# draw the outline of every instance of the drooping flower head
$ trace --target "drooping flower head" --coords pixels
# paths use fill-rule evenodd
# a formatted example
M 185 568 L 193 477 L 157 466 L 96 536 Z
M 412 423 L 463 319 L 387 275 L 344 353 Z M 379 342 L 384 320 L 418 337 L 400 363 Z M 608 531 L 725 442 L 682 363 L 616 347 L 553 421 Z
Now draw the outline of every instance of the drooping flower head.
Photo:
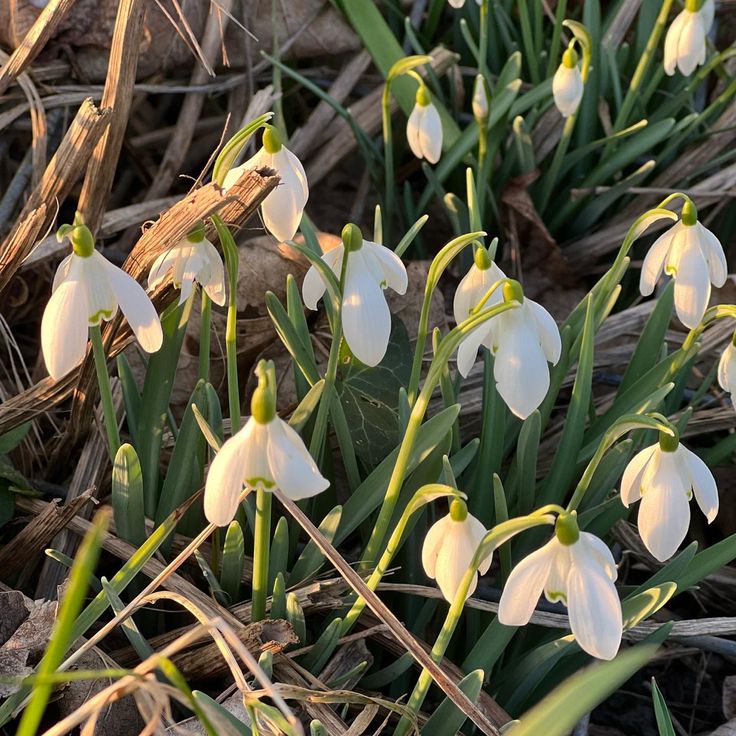
M 663 271 L 675 280 L 675 306 L 678 317 L 685 326 L 692 329 L 698 325 L 704 316 L 711 295 L 711 284 L 717 287 L 724 286 L 728 273 L 725 255 L 718 238 L 698 221 L 696 207 L 689 199 L 682 207 L 681 219 L 656 240 L 648 252 L 642 265 L 640 280 L 640 291 L 643 296 L 650 296 Z
M 480 521 L 468 513 L 466 502 L 455 498 L 451 503 L 449 513 L 433 525 L 429 530 L 425 538 L 422 549 L 422 564 L 427 575 L 436 580 L 443 595 L 448 602 L 453 602 L 461 582 L 467 571 L 477 550 L 487 531 Z M 468 596 L 472 595 L 477 585 L 478 573 L 485 574 L 490 567 L 492 557 L 490 554 L 481 564 L 468 591 Z
M 733 404 L 736 397 L 736 342 L 736 334 L 735 332 L 732 339 L 724 350 L 720 358 L 718 368 L 718 380 L 719 384 L 723 390 L 731 394 L 731 400 Z
M 322 259 L 339 278 L 342 272 L 343 260 L 347 256 L 342 295 L 342 323 L 343 333 L 348 346 L 357 359 L 369 366 L 374 366 L 381 362 L 387 350 L 391 329 L 391 315 L 383 291 L 388 286 L 401 295 L 405 293 L 408 285 L 407 272 L 401 260 L 394 252 L 382 245 L 363 240 L 358 227 L 349 223 L 343 230 L 342 243 L 323 255 Z M 309 309 L 316 310 L 318 301 L 325 294 L 326 286 L 318 270 L 313 265 L 306 274 L 302 289 L 304 303 Z
M 265 226 L 269 232 L 281 242 L 292 239 L 298 229 L 309 194 L 306 174 L 300 161 L 283 143 L 278 129 L 267 125 L 264 131 L 262 148 L 252 157 L 243 164 L 230 170 L 223 181 L 223 189 L 227 191 L 242 175 L 246 171 L 265 167 L 275 170 L 281 180 L 276 188 L 268 194 L 261 205 L 261 212 Z
M 556 364 L 561 354 L 561 340 L 555 321 L 543 307 L 524 295 L 518 282 L 506 284 L 492 293 L 485 303 L 486 308 L 504 300 L 518 302 L 518 306 L 491 318 L 477 327 L 465 337 L 458 348 L 457 363 L 460 375 L 467 376 L 475 362 L 479 348 L 483 345 L 494 355 L 494 375 L 499 393 L 511 411 L 523 420 L 539 406 L 547 393 L 550 381 L 548 363 Z M 458 325 L 470 316 L 493 285 L 507 277 L 490 258 L 486 250 L 480 247 L 475 254 L 475 262 L 459 285 L 454 298 L 454 316 Z
M 186 301 L 192 293 L 194 281 L 198 282 L 215 304 L 222 306 L 225 302 L 225 278 L 223 262 L 217 249 L 205 236 L 204 226 L 201 224 L 195 228 L 178 244 L 158 256 L 151 266 L 148 279 L 149 289 L 153 290 L 162 282 L 168 272 L 171 272 L 174 287 L 180 289 L 180 304 Z
M 566 118 L 572 115 L 577 111 L 583 96 L 584 86 L 581 70 L 578 63 L 578 54 L 572 46 L 563 53 L 562 61 L 553 78 L 553 96 L 555 104 L 562 116 Z
M 430 92 L 422 82 L 417 89 L 415 105 L 407 122 L 407 140 L 414 155 L 420 159 L 425 159 L 433 164 L 438 162 L 442 151 L 443 134 L 441 121 L 438 110 L 432 102 Z
M 149 353 L 156 352 L 161 346 L 163 337 L 159 317 L 147 294 L 137 281 L 121 269 L 111 263 L 95 249 L 92 233 L 77 217 L 74 225 L 62 226 L 57 234 L 58 240 L 70 239 L 73 252 L 60 263 L 54 278 L 51 297 L 44 311 L 41 328 L 41 342 L 45 363 L 51 377 L 56 381 L 81 363 L 85 356 L 89 327 L 111 320 L 120 308 L 142 348 Z
M 549 542 L 522 560 L 512 571 L 502 593 L 498 614 L 500 623 L 511 626 L 523 626 L 530 620 L 541 593 L 552 603 L 560 602 L 567 606 L 571 631 L 582 649 L 597 658 L 609 660 L 616 656 L 622 636 L 622 614 L 620 601 L 614 583 L 617 577 L 615 562 L 609 548 L 595 535 L 579 531 L 575 513 L 559 515 L 555 528 L 555 534 Z
M 273 366 L 261 361 L 257 369 L 259 382 L 251 400 L 251 416 L 243 428 L 224 443 L 211 464 L 205 485 L 204 504 L 205 515 L 209 522 L 221 526 L 229 524 L 235 514 L 243 487 L 268 490 L 278 488 L 292 500 L 299 500 L 317 495 L 329 486 L 329 481 L 322 476 L 299 435 L 288 423 L 279 418 L 276 411 L 275 374 Z
M 661 432 L 659 442 L 643 450 L 633 457 L 624 472 L 621 483 L 621 501 L 627 507 L 641 499 L 638 517 L 639 532 L 645 545 L 654 557 L 661 561 L 665 561 L 674 555 L 687 533 L 690 521 L 690 503 L 693 493 L 709 524 L 715 519 L 719 508 L 719 498 L 715 481 L 706 464 L 696 455 L 681 444 L 678 437 Z
M 664 69 L 667 75 L 674 75 L 676 67 L 685 76 L 692 74 L 696 68 L 704 63 L 706 58 L 706 38 L 713 24 L 715 9 L 714 0 L 686 0 L 685 7 L 677 16 L 669 28 L 665 39 L 664 52 Z

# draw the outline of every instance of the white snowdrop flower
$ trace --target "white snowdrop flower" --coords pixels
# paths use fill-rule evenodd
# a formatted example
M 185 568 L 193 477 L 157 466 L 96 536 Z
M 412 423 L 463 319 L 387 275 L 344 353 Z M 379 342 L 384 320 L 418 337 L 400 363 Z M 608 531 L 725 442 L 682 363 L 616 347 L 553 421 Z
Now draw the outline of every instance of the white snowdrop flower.
M 552 85 L 554 102 L 562 116 L 566 118 L 574 114 L 577 110 L 583 97 L 584 85 L 580 68 L 578 64 L 578 55 L 574 49 L 568 48 L 563 54 L 561 63 L 554 75 Z
M 717 237 L 697 220 L 697 212 L 693 203 L 687 200 L 682 208 L 681 219 L 654 242 L 643 261 L 640 279 L 640 291 L 643 296 L 650 296 L 663 271 L 675 279 L 675 307 L 679 319 L 686 327 L 693 329 L 701 322 L 709 302 L 712 284 L 717 287 L 724 286 L 728 272 L 724 251 Z
M 463 7 L 465 3 L 465 0 L 448 0 L 450 6 L 457 9 Z M 476 2 L 478 6 L 482 5 L 482 0 L 476 0 Z
M 224 179 L 223 188 L 226 192 L 246 171 L 265 167 L 274 169 L 280 178 L 280 182 L 267 196 L 261 205 L 261 212 L 265 226 L 269 232 L 281 242 L 292 239 L 297 232 L 309 195 L 309 191 L 306 174 L 300 161 L 292 152 L 283 145 L 280 134 L 273 126 L 266 126 L 263 135 L 263 146 L 255 155 L 243 164 L 230 170 Z
M 213 302 L 221 306 L 225 304 L 225 276 L 223 263 L 219 253 L 215 247 L 205 236 L 203 224 L 189 233 L 181 242 L 159 255 L 152 264 L 148 279 L 148 286 L 152 291 L 162 282 L 168 272 L 171 272 L 174 287 L 180 289 L 180 304 L 186 301 L 192 293 L 194 281 L 198 282 Z
M 414 155 L 420 159 L 425 159 L 433 164 L 438 162 L 441 154 L 443 138 L 442 125 L 438 110 L 432 102 L 430 92 L 423 83 L 418 89 L 416 95 L 416 102 L 408 120 L 406 129 L 408 143 Z
M 541 305 L 522 295 L 519 285 L 506 284 L 503 289 L 495 291 L 485 304 L 484 308 L 500 303 L 506 295 L 520 302 L 519 306 L 495 316 L 476 328 L 465 337 L 458 348 L 457 367 L 462 376 L 466 377 L 474 365 L 480 345 L 486 346 L 494 356 L 494 376 L 499 393 L 511 411 L 522 419 L 528 417 L 541 403 L 547 393 L 550 381 L 548 362 L 556 365 L 561 353 L 561 341 L 558 328 L 553 318 Z M 493 284 L 507 277 L 490 259 L 483 248 L 476 250 L 475 263 L 460 283 L 454 298 L 454 317 L 458 324 L 465 321 Z
M 477 550 L 487 531 L 480 521 L 468 513 L 466 504 L 462 500 L 454 499 L 450 506 L 450 512 L 431 527 L 426 535 L 422 549 L 422 564 L 427 575 L 431 578 L 435 579 L 445 599 L 449 602 L 453 602 L 461 582 L 466 573 Z M 473 594 L 477 586 L 478 574 L 484 575 L 490 567 L 492 557 L 490 554 L 481 564 L 469 588 L 466 598 Z
M 697 502 L 710 524 L 715 519 L 719 508 L 719 499 L 715 480 L 705 463 L 696 455 L 681 444 L 677 438 L 661 432 L 659 442 L 643 450 L 633 457 L 624 472 L 621 483 L 621 501 L 627 507 L 641 499 L 638 517 L 639 532 L 645 545 L 654 557 L 661 561 L 665 561 L 674 555 L 687 533 L 690 521 L 690 501 L 694 492 Z
M 724 350 L 720 358 L 718 368 L 718 380 L 719 384 L 723 390 L 731 394 L 732 403 L 736 397 L 736 348 L 732 340 Z
M 403 296 L 408 286 L 407 272 L 400 258 L 391 250 L 382 245 L 363 240 L 358 227 L 349 223 L 343 230 L 343 243 L 323 255 L 322 259 L 335 274 L 340 277 L 346 246 L 349 252 L 345 273 L 342 298 L 342 329 L 347 344 L 357 359 L 369 366 L 374 366 L 381 362 L 387 349 L 391 331 L 391 315 L 383 291 L 387 286 Z M 304 303 L 309 309 L 316 310 L 318 301 L 324 294 L 326 286 L 319 272 L 313 265 L 306 274 L 302 289 Z
M 676 67 L 685 76 L 692 74 L 696 68 L 704 63 L 706 58 L 706 38 L 713 24 L 715 8 L 714 0 L 686 0 L 685 7 L 677 16 L 669 28 L 665 39 L 664 50 L 664 69 L 667 75 L 674 75 Z
M 120 308 L 142 348 L 149 353 L 156 352 L 161 346 L 163 337 L 159 317 L 147 294 L 138 282 L 121 269 L 111 263 L 94 248 L 94 238 L 86 226 L 77 223 L 74 227 L 65 227 L 59 230 L 59 241 L 66 237 L 71 240 L 73 252 L 60 263 L 54 278 L 51 297 L 43 314 L 41 329 L 41 344 L 45 363 L 51 377 L 57 381 L 84 360 L 87 344 L 89 327 L 111 320 Z
M 475 80 L 473 90 L 472 105 L 472 109 L 475 120 L 480 124 L 485 123 L 489 115 L 489 91 L 488 84 L 482 74 L 477 74 Z
M 615 562 L 608 547 L 596 536 L 578 529 L 575 512 L 558 516 L 553 538 L 542 547 L 523 559 L 512 571 L 502 593 L 498 614 L 499 621 L 504 625 L 521 626 L 529 622 L 542 592 L 549 602 L 563 602 L 568 610 L 570 628 L 581 648 L 594 657 L 609 660 L 615 657 L 620 645 L 622 634 L 622 614 L 620 601 L 614 583 L 617 577 Z
M 218 526 L 227 526 L 235 516 L 240 496 L 244 486 L 256 490 L 260 488 L 270 491 L 278 488 L 291 499 L 296 501 L 319 494 L 329 486 L 329 481 L 323 477 L 297 432 L 277 416 L 275 391 L 267 377 L 262 363 L 259 367 L 259 383 L 251 402 L 251 416 L 243 428 L 224 443 L 210 466 L 206 481 L 204 499 L 204 513 L 209 522 Z

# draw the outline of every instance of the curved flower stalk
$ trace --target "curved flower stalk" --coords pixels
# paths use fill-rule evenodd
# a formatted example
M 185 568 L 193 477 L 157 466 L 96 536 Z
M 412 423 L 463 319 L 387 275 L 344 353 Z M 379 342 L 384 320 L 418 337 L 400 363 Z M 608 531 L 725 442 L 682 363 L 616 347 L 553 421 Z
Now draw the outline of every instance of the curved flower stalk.
M 506 281 L 501 294 L 496 289 L 487 300 L 492 304 L 513 300 L 519 302 L 519 308 L 505 313 L 474 330 L 463 341 L 458 349 L 457 363 L 459 372 L 465 377 L 471 370 L 481 345 L 486 346 L 494 356 L 494 375 L 499 393 L 513 413 L 523 419 L 530 415 L 542 402 L 549 388 L 549 363 L 556 364 L 561 355 L 561 341 L 558 328 L 553 318 L 541 305 L 525 297 L 518 282 Z M 475 262 L 458 286 L 453 304 L 455 320 L 459 324 L 479 307 L 492 285 L 507 278 L 491 260 L 484 248 L 478 248 L 476 252 Z
M 561 63 L 554 75 L 552 85 L 554 102 L 559 111 L 564 118 L 568 118 L 576 112 L 581 102 L 584 90 L 584 85 L 578 55 L 572 45 L 564 52 Z
M 163 336 L 159 317 L 147 294 L 137 281 L 121 269 L 111 263 L 94 248 L 94 239 L 88 228 L 77 221 L 74 226 L 64 226 L 57 232 L 57 238 L 61 243 L 67 237 L 72 243 L 72 253 L 60 263 L 53 282 L 52 295 L 43 314 L 41 329 L 42 350 L 46 366 L 52 378 L 58 380 L 81 363 L 85 355 L 90 326 L 99 328 L 101 322 L 111 320 L 120 308 L 142 348 L 149 353 L 156 352 L 161 347 Z
M 420 159 L 425 159 L 433 164 L 437 163 L 441 155 L 443 139 L 442 125 L 438 110 L 432 102 L 430 92 L 422 82 L 416 91 L 416 102 L 407 122 L 407 137 L 408 143 L 414 155 Z
M 698 221 L 695 204 L 687 197 L 682 208 L 681 219 L 654 242 L 647 254 L 642 265 L 640 280 L 640 291 L 643 296 L 649 296 L 663 272 L 675 280 L 675 307 L 679 319 L 687 328 L 694 329 L 703 319 L 711 295 L 711 284 L 717 287 L 724 285 L 728 273 L 725 255 L 718 238 Z
M 451 502 L 448 514 L 434 524 L 429 530 L 425 538 L 422 549 L 422 564 L 427 575 L 436 580 L 443 595 L 448 602 L 453 602 L 466 572 L 470 566 L 477 549 L 487 533 L 486 529 L 480 521 L 468 513 L 467 505 L 462 499 L 456 498 Z M 478 576 L 486 573 L 491 565 L 492 553 L 479 566 L 470 585 L 464 592 L 465 600 L 474 592 L 477 585 Z
M 224 265 L 219 253 L 213 244 L 205 237 L 204 226 L 201 224 L 194 229 L 179 243 L 157 257 L 150 269 L 148 280 L 149 289 L 155 289 L 170 271 L 174 287 L 180 289 L 180 304 L 186 301 L 192 293 L 195 281 L 200 284 L 209 298 L 217 305 L 223 306 L 226 299 Z
M 681 444 L 678 437 L 661 432 L 658 443 L 646 448 L 633 457 L 624 472 L 621 484 L 621 501 L 627 507 L 641 499 L 638 520 L 639 531 L 645 545 L 655 558 L 663 562 L 673 556 L 686 536 L 690 521 L 690 501 L 693 493 L 709 524 L 715 519 L 719 508 L 719 499 L 715 480 L 705 463 L 696 455 Z
M 595 535 L 579 531 L 575 513 L 559 515 L 555 527 L 555 534 L 548 543 L 522 560 L 512 571 L 502 593 L 498 614 L 499 622 L 511 626 L 525 625 L 530 620 L 541 593 L 551 603 L 561 602 L 567 605 L 571 630 L 582 649 L 595 657 L 608 660 L 616 656 L 621 640 L 623 627 L 621 605 L 614 583 L 617 577 L 615 562 L 608 547 Z
M 718 380 L 719 384 L 723 390 L 731 394 L 732 404 L 736 393 L 736 345 L 733 340 L 736 340 L 736 332 L 729 345 L 724 350 L 719 360 L 718 371 Z
M 259 383 L 251 402 L 251 417 L 243 428 L 225 442 L 210 466 L 204 492 L 204 512 L 208 521 L 218 526 L 225 526 L 233 520 L 243 486 L 256 490 L 271 491 L 277 486 L 292 500 L 301 500 L 318 494 L 329 486 L 329 481 L 322 476 L 299 435 L 276 414 L 275 379 L 272 367 L 261 361 L 258 367 Z
M 227 190 L 240 178 L 245 171 L 264 167 L 274 169 L 280 178 L 280 182 L 273 191 L 268 194 L 261 205 L 261 212 L 265 226 L 269 232 L 281 242 L 292 239 L 296 233 L 309 196 L 309 191 L 306 174 L 300 161 L 289 149 L 284 146 L 280 134 L 273 126 L 265 125 L 262 148 L 252 157 L 241 165 L 230 170 L 224 178 L 223 189 Z
M 400 294 L 405 294 L 408 284 L 408 276 L 402 261 L 394 252 L 382 245 L 363 240 L 358 227 L 352 226 L 354 235 L 322 256 L 323 261 L 339 278 L 344 268 L 341 315 L 343 333 L 348 346 L 357 359 L 369 366 L 374 366 L 381 362 L 387 350 L 391 329 L 391 314 L 382 290 L 389 287 Z M 316 310 L 318 301 L 323 297 L 327 287 L 319 271 L 312 265 L 305 277 L 302 289 L 304 302 L 309 309 Z
M 672 76 L 677 68 L 685 76 L 692 74 L 698 66 L 704 64 L 707 50 L 706 39 L 714 21 L 715 7 L 714 0 L 686 0 L 685 7 L 677 16 L 667 31 L 664 47 L 664 70 L 667 75 Z

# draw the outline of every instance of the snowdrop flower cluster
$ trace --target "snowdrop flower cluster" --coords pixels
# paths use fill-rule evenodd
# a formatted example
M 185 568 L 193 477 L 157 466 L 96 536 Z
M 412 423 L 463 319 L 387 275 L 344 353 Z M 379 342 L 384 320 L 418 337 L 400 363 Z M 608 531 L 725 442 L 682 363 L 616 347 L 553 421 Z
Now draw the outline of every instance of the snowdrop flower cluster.
M 305 171 L 299 159 L 284 145 L 277 129 L 267 125 L 263 134 L 262 147 L 255 155 L 241 165 L 230 170 L 223 181 L 223 189 L 227 191 L 246 171 L 265 167 L 275 170 L 281 180 L 274 190 L 267 195 L 261 206 L 261 213 L 265 226 L 269 232 L 281 242 L 293 239 L 299 226 L 309 195 L 309 190 Z
M 562 61 L 553 77 L 553 96 L 555 104 L 562 116 L 566 118 L 576 113 L 583 97 L 584 85 L 581 71 L 578 61 L 578 54 L 571 45 L 563 54 Z
M 659 442 L 639 452 L 627 466 L 621 481 L 621 501 L 627 507 L 641 499 L 638 517 L 638 527 L 644 544 L 654 557 L 661 561 L 665 561 L 674 555 L 687 533 L 690 520 L 690 502 L 693 493 L 709 524 L 715 519 L 719 508 L 718 492 L 712 473 L 700 458 L 681 444 L 678 437 L 661 432 Z
M 329 481 L 323 477 L 297 432 L 277 416 L 275 391 L 261 366 L 259 370 L 259 384 L 253 395 L 251 403 L 251 416 L 245 426 L 223 444 L 210 467 L 205 486 L 204 513 L 209 522 L 218 526 L 225 526 L 233 519 L 244 486 L 254 490 L 263 489 L 271 492 L 276 487 L 293 500 L 299 500 L 317 495 L 329 486 Z
M 430 93 L 425 84 L 420 84 L 417 90 L 415 105 L 409 117 L 407 124 L 407 137 L 408 143 L 414 155 L 420 159 L 425 159 L 433 164 L 438 162 L 441 154 L 443 138 L 442 125 L 438 110 L 432 102 Z
M 120 308 L 142 348 L 149 353 L 156 352 L 161 347 L 163 336 L 158 314 L 143 288 L 128 274 L 110 262 L 95 249 L 93 236 L 88 228 L 77 221 L 75 225 L 62 227 L 57 236 L 60 242 L 69 238 L 73 252 L 60 263 L 54 278 L 51 297 L 43 314 L 41 329 L 41 344 L 45 363 L 51 377 L 57 381 L 82 362 L 86 352 L 89 328 L 112 319 Z
M 346 258 L 341 309 L 343 333 L 348 346 L 357 359 L 369 366 L 374 366 L 381 362 L 387 350 L 391 329 L 391 315 L 383 290 L 388 286 L 401 295 L 407 292 L 408 280 L 407 272 L 401 260 L 394 252 L 382 245 L 363 240 L 360 230 L 354 225 L 347 225 L 343 231 L 343 243 L 323 255 L 322 259 L 339 278 Z M 310 309 L 315 310 L 326 289 L 326 285 L 317 269 L 313 265 L 307 273 L 303 283 L 302 292 L 305 305 Z
M 561 343 L 559 331 L 553 318 L 541 305 L 524 296 L 516 282 L 493 292 L 487 302 L 488 307 L 505 299 L 518 301 L 518 306 L 494 317 L 476 328 L 465 337 L 458 349 L 457 364 L 460 374 L 465 377 L 469 374 L 481 346 L 487 347 L 494 356 L 494 375 L 499 393 L 511 411 L 523 420 L 540 405 L 547 393 L 550 381 L 548 363 L 556 364 L 561 355 Z M 459 324 L 469 317 L 494 284 L 507 278 L 491 259 L 485 249 L 479 247 L 475 254 L 474 263 L 457 288 L 453 306 L 455 320 Z
M 714 0 L 686 0 L 685 7 L 677 16 L 669 28 L 665 39 L 664 52 L 664 69 L 667 75 L 673 76 L 676 68 L 685 76 L 692 74 L 698 66 L 704 64 L 706 57 L 706 38 L 714 22 L 715 5 Z
M 570 628 L 581 648 L 596 658 L 609 660 L 616 656 L 622 636 L 622 613 L 620 601 L 614 584 L 617 577 L 615 562 L 609 549 L 601 540 L 592 534 L 580 531 L 574 513 L 559 515 L 555 527 L 555 534 L 549 542 L 525 558 L 512 570 L 501 596 L 498 615 L 500 623 L 511 626 L 522 626 L 529 622 L 541 593 L 551 603 L 562 602 L 568 609 Z
M 468 513 L 467 505 L 460 499 L 454 499 L 450 505 L 449 513 L 434 524 L 426 535 L 422 549 L 422 564 L 428 577 L 435 579 L 443 595 L 448 602 L 452 603 L 479 545 L 488 531 L 480 521 Z M 478 574 L 484 575 L 490 568 L 492 558 L 490 554 L 480 566 L 469 589 L 466 597 L 472 595 L 477 586 Z
M 190 232 L 181 242 L 157 257 L 151 267 L 148 279 L 148 288 L 153 291 L 163 280 L 169 271 L 175 288 L 180 289 L 180 304 L 186 301 L 192 293 L 195 281 L 199 283 L 212 301 L 219 306 L 225 305 L 225 276 L 223 263 L 219 253 L 215 247 L 205 236 L 204 225 L 202 224 Z
M 709 302 L 712 286 L 721 287 L 725 283 L 728 273 L 725 255 L 718 238 L 698 221 L 696 207 L 687 199 L 682 208 L 681 219 L 654 242 L 643 262 L 640 279 L 640 291 L 643 296 L 650 295 L 663 272 L 675 279 L 675 307 L 679 319 L 686 327 L 693 329 L 701 322 Z

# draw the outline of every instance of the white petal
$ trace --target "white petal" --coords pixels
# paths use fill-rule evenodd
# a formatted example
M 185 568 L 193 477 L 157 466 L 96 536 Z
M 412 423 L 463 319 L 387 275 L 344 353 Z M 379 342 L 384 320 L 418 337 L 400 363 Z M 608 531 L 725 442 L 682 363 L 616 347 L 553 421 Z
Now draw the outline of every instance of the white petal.
M 422 107 L 416 103 L 408 119 L 406 131 L 408 144 L 414 156 L 420 159 L 424 158 L 424 152 L 422 146 L 422 134 L 421 129 Z
M 662 562 L 672 557 L 687 534 L 690 518 L 690 511 L 686 488 L 674 458 L 674 453 L 660 453 L 660 465 L 658 471 L 652 480 L 652 485 L 645 487 L 639 511 L 638 520 L 639 532 L 646 547 L 655 558 Z
M 361 250 L 350 254 L 348 258 L 342 309 L 343 329 L 346 341 L 354 355 L 362 362 L 369 366 L 374 366 L 381 362 L 387 350 L 391 329 L 391 315 L 381 287 L 376 281 L 365 261 Z
M 554 76 L 552 85 L 555 104 L 562 115 L 566 118 L 572 115 L 577 111 L 583 95 L 584 87 L 580 70 L 577 66 L 573 68 L 568 68 L 564 64 L 560 64 Z
M 611 580 L 615 582 L 618 576 L 618 571 L 611 550 L 600 538 L 593 534 L 586 532 L 580 532 L 579 543 L 583 545 L 586 549 L 586 553 L 595 559 Z
M 161 253 L 154 261 L 149 272 L 148 281 L 148 288 L 151 290 L 155 289 L 163 280 L 168 272 L 174 268 L 174 264 L 178 256 L 178 247 L 174 246 Z
M 219 253 L 212 243 L 205 239 L 199 244 L 208 260 L 210 272 L 208 281 L 202 285 L 212 301 L 219 306 L 224 306 L 226 299 L 225 274 L 223 262 Z
M 329 481 L 322 476 L 313 459 L 304 445 L 302 438 L 285 422 L 277 417 L 267 425 L 269 435 L 267 454 L 272 476 L 277 486 L 292 500 L 299 500 L 317 495 L 329 486 Z
M 421 144 L 424 156 L 430 163 L 435 164 L 439 161 L 442 152 L 443 134 L 442 126 L 440 116 L 438 111 L 434 104 L 431 103 L 424 107 L 421 122 Z
M 529 621 L 544 588 L 554 556 L 555 547 L 551 545 L 552 539 L 546 545 L 527 556 L 516 565 L 509 576 L 501 596 L 498 612 L 498 619 L 502 624 L 510 626 L 523 626 Z
M 88 336 L 88 312 L 86 290 L 83 282 L 79 281 L 79 269 L 76 257 L 71 263 L 67 276 L 54 291 L 44 311 L 41 327 L 41 343 L 45 364 L 52 379 L 58 380 L 81 363 L 85 355 Z
M 698 65 L 703 63 L 705 54 L 705 30 L 702 18 L 699 13 L 691 13 L 683 11 L 689 13 L 684 23 L 678 40 L 677 53 L 677 64 L 683 75 L 688 76 L 696 69 Z
M 466 522 L 457 522 L 451 519 L 445 528 L 445 537 L 437 557 L 435 567 L 435 577 L 438 585 L 446 600 L 451 603 L 454 599 L 462 581 L 469 567 L 475 552 L 473 540 L 467 532 Z M 468 597 L 474 592 L 477 584 L 477 573 L 467 592 Z
M 643 261 L 640 278 L 640 291 L 643 296 L 647 296 L 651 295 L 662 273 L 673 239 L 682 226 L 678 223 L 664 233 L 653 243 Z
M 551 603 L 561 602 L 567 605 L 568 599 L 568 580 L 571 563 L 570 553 L 571 547 L 561 544 L 554 536 L 550 543 L 549 543 L 554 552 L 547 580 L 544 589 L 545 598 Z
M 52 286 L 52 293 L 56 290 L 61 283 L 67 278 L 73 258 L 80 258 L 73 253 L 71 253 L 62 260 L 59 265 L 55 274 Z
M 547 360 L 554 365 L 558 362 L 561 354 L 561 339 L 558 327 L 554 319 L 544 307 L 530 299 L 526 298 L 524 300 L 525 309 L 530 312 L 537 326 L 537 330 L 541 345 Z
M 728 269 L 725 255 L 721 244 L 716 236 L 698 221 L 694 227 L 696 231 L 697 238 L 706 260 L 709 270 L 709 277 L 713 285 L 717 287 L 723 286 L 728 275 Z
M 298 229 L 308 197 L 308 189 L 304 169 L 295 155 L 283 146 L 280 151 L 271 156 L 271 165 L 277 172 L 281 181 L 262 203 L 261 210 L 265 226 L 280 242 L 292 239 Z
M 437 556 L 445 538 L 447 525 L 453 521 L 448 514 L 440 519 L 430 527 L 424 540 L 422 548 L 422 561 L 423 567 L 427 576 L 434 579 Z
M 586 547 L 575 543 L 570 550 L 572 564 L 568 578 L 568 610 L 571 630 L 580 646 L 592 656 L 607 660 L 613 659 L 618 652 L 622 635 L 622 615 L 620 601 L 613 582 L 603 568 L 587 554 Z
M 116 295 L 113 290 L 106 266 L 108 262 L 99 254 L 95 252 L 91 257 L 80 259 L 81 279 L 87 292 L 87 310 L 90 325 L 98 325 L 103 321 L 109 321 L 117 311 L 118 304 Z
M 122 311 L 142 348 L 149 353 L 156 352 L 161 346 L 163 338 L 162 330 L 158 314 L 146 293 L 137 281 L 128 274 L 115 266 L 98 254 L 104 263 L 109 280 Z
M 467 336 L 463 338 L 458 348 L 457 357 L 457 366 L 458 370 L 463 377 L 467 377 L 475 363 L 479 348 L 483 344 L 487 344 L 491 335 L 491 326 L 486 322 L 473 329 Z
M 699 12 L 700 13 L 706 35 L 710 31 L 714 21 L 715 9 L 715 4 L 714 0 L 705 0 Z
M 471 541 L 471 545 L 475 552 L 486 535 L 488 531 L 482 523 L 476 518 L 469 514 L 465 521 L 468 536 Z M 478 570 L 481 575 L 487 574 L 492 561 L 492 554 L 489 554 L 480 564 Z
M 302 287 L 302 295 L 305 305 L 312 310 L 316 310 L 318 302 L 322 297 L 326 290 L 326 285 L 319 271 L 313 266 L 311 266 L 305 276 Z M 338 277 L 341 269 L 344 250 L 344 246 L 341 244 L 323 255 L 322 259 Z
M 494 375 L 499 393 L 511 411 L 523 420 L 537 409 L 546 396 L 550 384 L 548 363 L 534 330 L 517 314 L 517 319 L 504 321 L 503 327 L 507 330 L 502 334 L 498 334 L 499 344 L 494 361 Z
M 270 489 L 274 488 L 275 482 L 268 458 L 269 433 L 267 425 L 258 423 L 252 416 L 238 434 L 243 436 L 242 451 L 243 462 L 242 471 L 242 479 L 245 485 L 255 489 L 259 487 Z
M 448 0 L 450 5 L 454 8 L 460 8 L 464 6 L 465 0 Z
M 678 450 L 678 454 L 688 474 L 699 507 L 710 524 L 715 518 L 719 509 L 719 496 L 715 480 L 711 472 L 703 460 L 680 443 Z
M 250 420 L 242 430 L 227 440 L 221 447 L 210 466 L 206 481 L 204 497 L 204 513 L 209 522 L 218 526 L 226 526 L 234 518 L 239 498 L 244 486 L 245 465 L 250 431 L 254 420 Z
M 454 319 L 458 325 L 465 320 L 483 297 L 490 287 L 499 280 L 505 278 L 505 274 L 494 263 L 487 269 L 481 270 L 474 264 L 460 282 L 455 293 L 453 304 Z M 503 297 L 498 289 L 485 304 L 489 306 L 499 303 Z
M 659 445 L 655 444 L 646 448 L 635 455 L 628 464 L 622 476 L 620 492 L 623 505 L 627 508 L 641 498 L 642 492 L 642 480 L 648 464 L 655 452 L 659 450 Z
M 736 349 L 731 341 L 724 350 L 720 358 L 718 368 L 718 380 L 719 384 L 723 390 L 732 393 L 736 393 Z
M 672 76 L 677 66 L 679 42 L 683 26 L 687 20 L 686 10 L 682 10 L 677 16 L 668 29 L 665 40 L 664 49 L 664 68 L 667 75 Z
M 387 286 L 399 294 L 405 294 L 408 286 L 408 277 L 406 269 L 402 261 L 396 253 L 385 246 L 368 241 L 364 241 L 362 248 L 365 252 L 365 256 L 371 258 L 380 264 L 382 274 Z
M 708 267 L 703 254 L 695 239 L 694 227 L 686 227 L 683 236 L 683 242 L 676 261 L 675 288 L 674 300 L 678 317 L 685 326 L 691 329 L 695 328 L 702 320 L 709 301 L 711 288 Z

